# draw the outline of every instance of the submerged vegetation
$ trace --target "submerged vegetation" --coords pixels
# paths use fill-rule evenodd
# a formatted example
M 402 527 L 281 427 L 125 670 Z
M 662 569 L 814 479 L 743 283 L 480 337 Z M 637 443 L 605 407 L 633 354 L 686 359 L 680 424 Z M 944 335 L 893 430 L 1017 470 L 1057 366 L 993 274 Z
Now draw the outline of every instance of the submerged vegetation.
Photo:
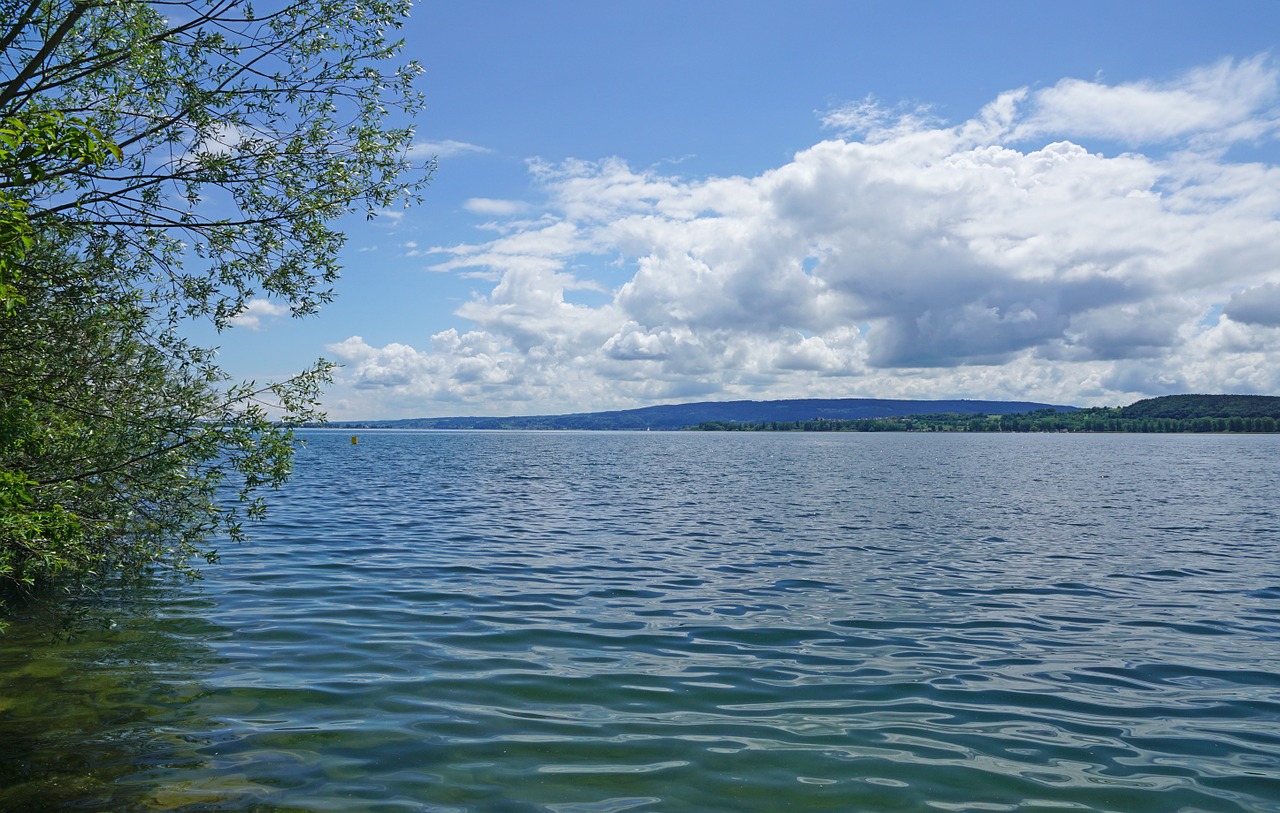
M 732 422 L 712 421 L 700 423 L 696 428 L 705 431 L 950 432 L 1118 432 L 1143 433 L 1276 433 L 1280 416 L 1280 397 L 1236 395 L 1177 395 L 1143 400 L 1126 407 L 1110 408 L 1091 408 L 1068 411 L 1045 408 L 1024 413 L 982 415 L 946 413 L 852 420 L 817 419 L 800 421 Z
M 417 196 L 432 168 L 405 162 L 412 130 L 391 125 L 389 110 L 409 117 L 420 107 L 416 64 L 398 64 L 400 44 L 386 38 L 409 10 L 401 0 L 284 0 L 252 7 L 236 0 L 199 0 L 162 4 L 139 0 L 15 0 L 0 7 L 0 312 L 0 605 L 57 578 L 62 584 L 144 572 L 156 563 L 184 570 L 193 557 L 215 558 L 205 541 L 215 532 L 239 539 L 243 521 L 262 514 L 261 489 L 280 485 L 289 474 L 293 449 L 290 426 L 319 418 L 317 396 L 330 368 L 323 360 L 287 381 L 235 382 L 216 365 L 215 351 L 184 339 L 185 326 L 203 320 L 225 330 L 258 299 L 274 299 L 302 317 L 330 299 L 343 238 L 333 221 L 354 210 L 369 213 Z

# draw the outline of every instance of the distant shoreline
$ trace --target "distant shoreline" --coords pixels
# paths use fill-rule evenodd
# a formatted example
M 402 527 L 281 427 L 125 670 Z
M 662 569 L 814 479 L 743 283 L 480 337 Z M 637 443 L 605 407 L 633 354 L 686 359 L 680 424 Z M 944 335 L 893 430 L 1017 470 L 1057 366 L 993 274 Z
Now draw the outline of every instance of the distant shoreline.
M 801 432 L 954 432 L 1017 433 L 1048 432 L 1085 433 L 1181 433 L 1267 434 L 1280 431 L 1280 397 L 1256 395 L 1191 395 L 1169 395 L 1139 401 L 1125 407 L 1079 407 L 1018 401 L 854 399 L 798 399 L 774 401 L 735 401 L 664 405 L 629 410 L 537 416 L 424 418 L 391 420 L 337 421 L 303 427 L 341 430 L 402 429 L 436 430 L 745 431 Z

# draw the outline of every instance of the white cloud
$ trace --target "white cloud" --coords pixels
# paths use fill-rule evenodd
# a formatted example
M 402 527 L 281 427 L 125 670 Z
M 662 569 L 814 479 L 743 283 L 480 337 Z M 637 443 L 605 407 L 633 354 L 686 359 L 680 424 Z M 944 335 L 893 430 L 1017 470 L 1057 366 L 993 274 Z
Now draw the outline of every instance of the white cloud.
M 406 158 L 415 159 L 448 158 L 470 154 L 481 154 L 491 152 L 490 148 L 454 140 L 446 140 L 435 142 L 414 142 L 406 152 Z
M 530 163 L 530 173 L 546 192 L 539 220 L 519 220 L 526 208 L 503 201 L 473 201 L 472 210 L 494 217 L 492 240 L 432 249 L 446 258 L 435 269 L 485 275 L 494 283 L 456 311 L 472 327 L 436 333 L 428 347 L 373 347 L 355 337 L 330 348 L 351 365 L 343 380 L 364 392 L 365 409 L 423 414 L 562 412 L 708 397 L 878 396 L 1023 398 L 1066 403 L 1116 403 L 1170 391 L 1280 391 L 1280 169 L 1265 163 L 1231 163 L 1220 149 L 1233 140 L 1274 136 L 1277 71 L 1263 58 L 1196 69 L 1171 82 L 1112 85 L 1067 79 L 1047 89 L 1003 93 L 969 120 L 947 127 L 918 109 L 884 112 L 870 98 L 827 115 L 828 126 L 866 133 L 864 140 L 824 140 L 760 176 L 689 179 L 633 168 L 620 159 Z M 1106 156 L 1072 141 L 1094 136 L 1158 149 Z M 1207 327 L 1202 316 L 1217 307 L 1226 317 Z M 596 291 L 596 304 L 578 304 L 579 291 Z
M 472 198 L 464 202 L 463 208 L 472 213 L 487 216 L 510 217 L 523 213 L 529 209 L 529 204 L 523 201 L 505 200 L 486 198 Z
M 259 331 L 263 326 L 264 319 L 286 316 L 290 312 L 288 307 L 260 298 L 248 300 L 243 311 L 229 320 L 230 324 L 239 327 L 243 327 L 253 331 Z
M 236 152 L 241 145 L 249 140 L 244 130 L 234 124 L 224 122 L 220 122 L 213 125 L 206 136 L 192 151 L 193 153 L 220 156 L 230 155 Z
M 1111 86 L 1069 78 L 1033 94 L 1029 100 L 1031 111 L 1013 133 L 1013 138 L 1033 138 L 1048 132 L 1075 137 L 1099 137 L 1133 145 L 1147 144 L 1187 138 L 1202 138 L 1223 143 L 1254 139 L 1274 133 L 1277 125 L 1277 74 L 1266 58 L 1258 57 L 1242 61 L 1224 60 L 1214 65 L 1192 70 L 1172 81 L 1163 83 L 1145 81 Z
M 432 249 L 424 249 L 415 241 L 410 240 L 400 244 L 402 256 L 409 257 L 417 257 L 426 255 L 432 253 Z
M 821 115 L 822 124 L 827 128 L 835 130 L 843 137 L 858 135 L 867 137 L 869 141 L 881 141 L 895 136 L 941 124 L 932 114 L 929 107 L 898 105 L 891 109 L 887 107 L 871 94 L 860 100 L 837 107 Z

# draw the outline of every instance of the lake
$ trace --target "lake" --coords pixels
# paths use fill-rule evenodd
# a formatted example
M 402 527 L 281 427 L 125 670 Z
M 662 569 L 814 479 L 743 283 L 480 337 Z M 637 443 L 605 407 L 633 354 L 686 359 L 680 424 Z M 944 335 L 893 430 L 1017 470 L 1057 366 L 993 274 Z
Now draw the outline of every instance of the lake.
M 41 619 L 19 619 L 0 641 L 0 810 L 585 811 L 1280 811 L 1280 436 L 447 432 L 363 431 L 353 447 L 349 433 L 312 431 L 268 520 L 198 581 L 108 590 L 88 603 L 114 625 L 53 644 Z

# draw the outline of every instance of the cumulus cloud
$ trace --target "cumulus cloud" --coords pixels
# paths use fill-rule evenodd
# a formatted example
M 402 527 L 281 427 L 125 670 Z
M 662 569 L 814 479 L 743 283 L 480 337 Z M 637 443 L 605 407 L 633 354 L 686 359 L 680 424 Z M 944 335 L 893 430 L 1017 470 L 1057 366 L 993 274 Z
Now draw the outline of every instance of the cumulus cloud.
M 1211 66 L 1194 69 L 1172 81 L 1161 83 L 1146 81 L 1109 86 L 1099 82 L 1066 79 L 1049 88 L 1038 91 L 1029 98 L 1030 113 L 1014 132 L 1014 137 L 1033 137 L 1047 132 L 1080 137 L 1096 136 L 1135 145 L 1193 137 L 1202 137 L 1227 143 L 1255 139 L 1276 132 L 1277 74 L 1263 56 L 1243 61 L 1225 60 Z
M 1280 326 L 1280 283 L 1270 282 L 1233 293 L 1224 309 L 1224 314 L 1233 320 L 1241 323 L 1275 328 Z
M 1112 403 L 1178 389 L 1280 391 L 1280 265 L 1280 169 L 1265 163 L 1231 163 L 1221 149 L 1233 140 L 1275 137 L 1277 70 L 1260 58 L 1207 66 L 1162 83 L 1066 80 L 1041 90 L 1011 89 L 957 125 L 936 121 L 922 108 L 883 109 L 871 98 L 831 111 L 824 122 L 842 133 L 755 177 L 688 178 L 635 169 L 622 159 L 530 163 L 530 173 L 546 192 L 539 219 L 521 219 L 526 207 L 477 200 L 470 208 L 494 218 L 498 236 L 472 244 L 438 247 L 438 270 L 469 273 L 494 282 L 456 311 L 471 327 L 436 333 L 428 347 L 372 347 L 355 337 L 331 348 L 351 365 L 346 381 L 422 415 L 466 403 L 488 413 L 598 409 L 693 397 L 867 396 L 1028 398 L 1069 403 Z M 1077 142 L 1097 137 L 1128 145 L 1111 156 Z M 1227 318 L 1206 325 L 1203 316 L 1217 306 Z M 595 292 L 593 305 L 579 302 L 582 291 Z
M 243 311 L 229 320 L 230 324 L 239 327 L 243 327 L 253 331 L 259 331 L 263 326 L 264 320 L 285 316 L 290 312 L 288 307 L 270 301 L 266 299 L 254 298 L 247 302 Z

